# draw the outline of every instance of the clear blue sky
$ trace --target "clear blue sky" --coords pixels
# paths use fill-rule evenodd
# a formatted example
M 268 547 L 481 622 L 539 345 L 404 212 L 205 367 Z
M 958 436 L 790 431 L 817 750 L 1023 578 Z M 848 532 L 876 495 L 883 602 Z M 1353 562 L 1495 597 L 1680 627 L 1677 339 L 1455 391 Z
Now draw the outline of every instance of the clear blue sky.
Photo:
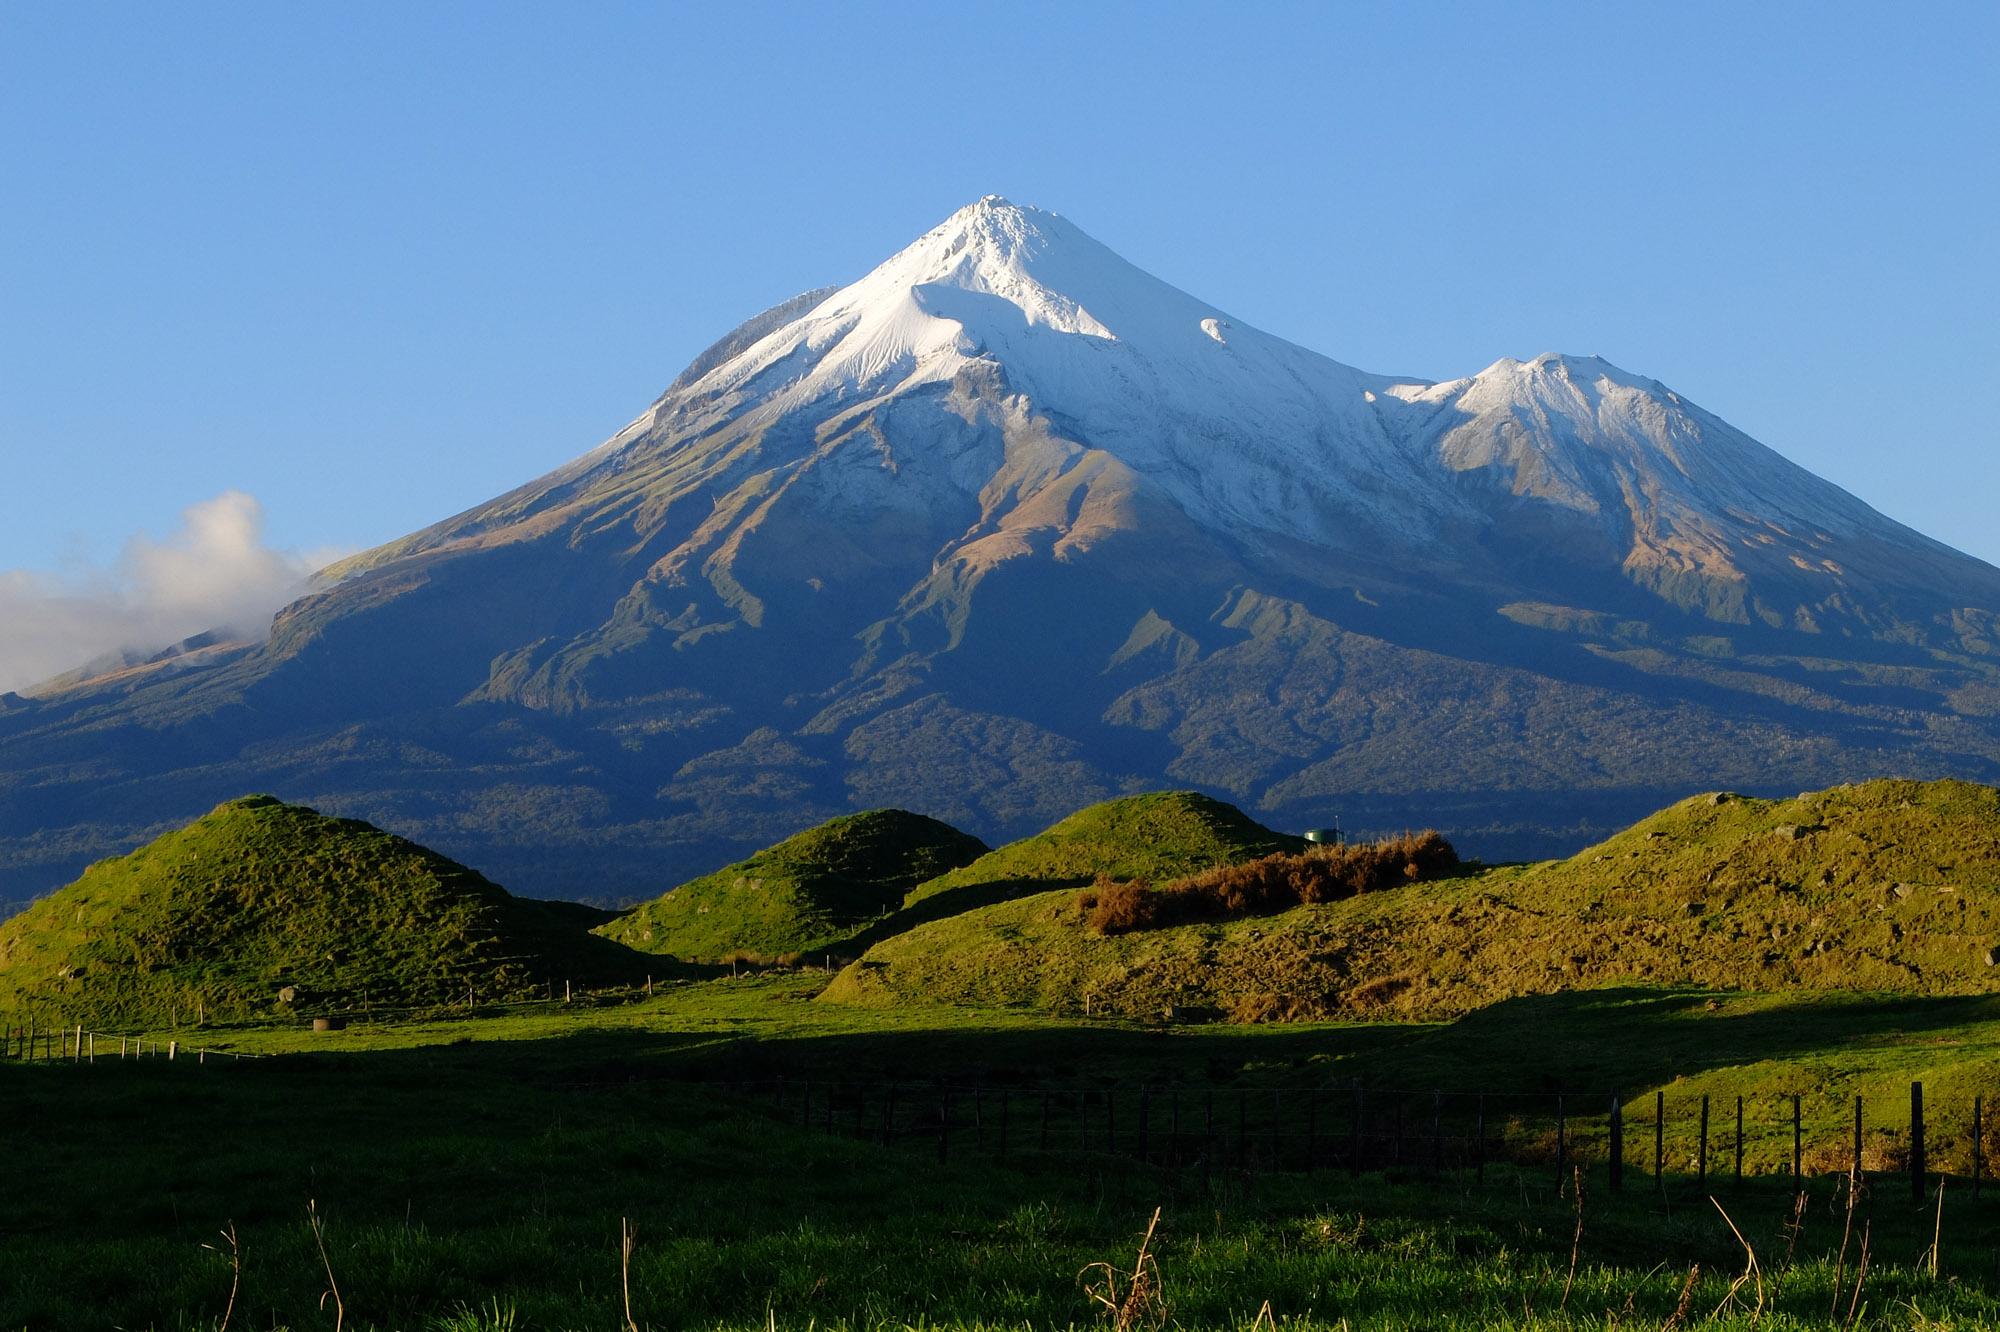
M 1063 213 L 1143 267 L 1261 327 L 1366 369 L 1443 379 L 1546 350 L 1593 353 L 1657 378 L 1902 521 L 2000 562 L 2000 5 L 1970 4 L 1342 5 L 984 4 L 0 3 L 0 571 L 107 562 L 134 531 L 169 532 L 183 508 L 235 488 L 262 499 L 277 546 L 362 548 L 467 507 L 586 450 L 642 409 L 693 354 L 741 319 L 804 288 L 853 279 L 963 203 L 991 191 Z

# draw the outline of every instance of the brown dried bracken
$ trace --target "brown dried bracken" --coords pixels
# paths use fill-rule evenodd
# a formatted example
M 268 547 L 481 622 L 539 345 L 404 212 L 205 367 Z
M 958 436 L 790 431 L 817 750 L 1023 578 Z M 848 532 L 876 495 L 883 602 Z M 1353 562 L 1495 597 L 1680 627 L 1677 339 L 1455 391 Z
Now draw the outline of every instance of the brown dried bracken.
M 1698 1263 L 1691 1267 L 1680 1293 L 1676 1309 L 1663 1325 L 1663 1332 L 1674 1332 L 1685 1325 L 1689 1313 L 1691 1309 L 1694 1289 L 1701 1269 Z
M 1104 1261 L 1089 1264 L 1079 1272 L 1078 1280 L 1081 1284 L 1088 1273 L 1099 1273 L 1098 1280 L 1084 1286 L 1086 1295 L 1111 1315 L 1116 1332 L 1126 1332 L 1144 1322 L 1157 1327 L 1164 1322 L 1165 1308 L 1157 1266 L 1150 1250 L 1162 1209 L 1156 1207 L 1141 1243 L 1132 1269 L 1128 1274 Z
M 1079 898 L 1079 905 L 1090 909 L 1089 925 L 1100 933 L 1118 933 L 1285 910 L 1301 904 L 1330 902 L 1447 874 L 1458 867 L 1458 857 L 1448 841 L 1433 830 L 1365 844 L 1333 846 L 1296 855 L 1275 854 L 1241 864 L 1221 866 L 1155 890 L 1142 880 L 1116 884 L 1103 877 Z

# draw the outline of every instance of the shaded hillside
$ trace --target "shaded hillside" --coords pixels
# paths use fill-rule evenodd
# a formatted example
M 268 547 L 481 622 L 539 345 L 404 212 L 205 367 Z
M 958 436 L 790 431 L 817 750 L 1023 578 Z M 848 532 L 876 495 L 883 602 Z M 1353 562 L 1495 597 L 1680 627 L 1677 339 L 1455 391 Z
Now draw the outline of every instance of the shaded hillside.
M 211 1019 L 453 1002 L 523 998 L 541 994 L 549 980 L 622 981 L 642 975 L 649 960 L 586 932 L 606 915 L 572 903 L 544 903 L 518 898 L 451 860 L 364 823 L 332 818 L 264 795 L 228 802 L 185 829 L 168 833 L 128 856 L 96 863 L 75 882 L 0 925 L 0 1006 L 49 1019 L 145 1024 L 187 1019 L 198 1005 Z
M 813 951 L 846 940 L 862 925 L 887 915 L 912 887 L 983 855 L 986 844 L 934 819 L 891 808 L 836 818 L 715 872 L 695 879 L 598 927 L 597 933 L 644 952 L 692 958 L 715 958 L 737 949 L 770 955 Z
M 1048 892 L 934 922 L 879 944 L 837 979 L 825 998 L 850 1003 L 978 1003 L 1156 1016 L 1171 1008 L 1247 1019 L 1343 1016 L 1451 1016 L 1509 997 L 1637 982 L 1765 990 L 1879 990 L 1918 994 L 1971 994 L 2000 989 L 2000 791 L 1962 782 L 1877 781 L 1772 802 L 1718 793 L 1684 801 L 1567 860 L 1489 870 L 1251 919 L 1104 935 L 1090 929 L 1086 894 Z

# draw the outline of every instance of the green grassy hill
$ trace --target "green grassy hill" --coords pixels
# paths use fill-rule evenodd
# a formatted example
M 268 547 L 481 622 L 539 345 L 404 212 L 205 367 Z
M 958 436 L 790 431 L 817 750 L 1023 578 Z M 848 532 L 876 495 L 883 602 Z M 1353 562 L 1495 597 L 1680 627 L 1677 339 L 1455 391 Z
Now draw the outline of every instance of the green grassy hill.
M 934 921 L 876 945 L 827 990 L 829 1001 L 872 1004 L 942 1001 L 1154 1016 L 1173 1008 L 1241 1019 L 1365 1016 L 1449 1017 L 1510 997 L 1637 982 L 1752 990 L 1865 990 L 1937 995 L 2000 991 L 2000 791 L 1967 783 L 1878 781 L 1774 802 L 1715 794 L 1686 800 L 1567 860 L 1486 870 L 1276 915 L 1104 937 L 1090 930 L 1076 891 L 1047 892 Z
M 1194 792 L 1172 790 L 1114 799 L 1083 808 L 1037 835 L 1008 844 L 914 889 L 909 898 L 910 904 L 964 887 L 1004 883 L 1044 888 L 1060 884 L 1087 884 L 1101 873 L 1120 880 L 1142 878 L 1163 881 L 1278 851 L 1296 851 L 1303 841 L 1265 828 L 1232 806 Z
M 621 981 L 644 973 L 649 960 L 588 933 L 589 908 L 516 898 L 464 866 L 366 823 L 328 817 L 265 795 L 226 802 L 198 821 L 123 857 L 97 862 L 74 882 L 0 925 L 0 1007 L 53 1020 L 149 1023 L 200 1010 L 212 1019 L 450 1002 L 472 992 L 481 1000 L 529 997 L 552 980 Z
M 1194 792 L 1149 793 L 1101 802 L 1074 813 L 1039 834 L 1006 845 L 911 889 L 901 909 L 867 926 L 845 942 L 849 952 L 866 948 L 924 924 L 1062 886 L 1086 886 L 1102 874 L 1123 881 L 1142 879 L 1161 882 L 1303 846 L 1303 840 L 1268 830 L 1231 806 Z
M 983 855 L 986 844 L 939 821 L 893 808 L 835 818 L 639 906 L 598 928 L 597 933 L 642 951 L 686 958 L 718 958 L 736 950 L 766 955 L 811 952 L 845 942 L 861 927 L 892 912 L 912 887 Z

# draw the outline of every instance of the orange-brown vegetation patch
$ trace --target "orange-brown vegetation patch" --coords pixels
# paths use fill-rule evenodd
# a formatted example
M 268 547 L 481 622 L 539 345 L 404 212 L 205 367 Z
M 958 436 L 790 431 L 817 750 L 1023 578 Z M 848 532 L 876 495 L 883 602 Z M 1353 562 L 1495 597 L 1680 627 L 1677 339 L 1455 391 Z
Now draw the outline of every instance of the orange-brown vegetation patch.
M 1313 848 L 1301 854 L 1277 853 L 1244 863 L 1221 866 L 1155 889 L 1142 879 L 1116 883 L 1104 877 L 1080 895 L 1078 904 L 1091 911 L 1088 924 L 1100 934 L 1114 934 L 1281 912 L 1300 905 L 1333 902 L 1369 892 L 1448 875 L 1457 869 L 1460 860 L 1449 842 L 1434 830 L 1369 843 Z

